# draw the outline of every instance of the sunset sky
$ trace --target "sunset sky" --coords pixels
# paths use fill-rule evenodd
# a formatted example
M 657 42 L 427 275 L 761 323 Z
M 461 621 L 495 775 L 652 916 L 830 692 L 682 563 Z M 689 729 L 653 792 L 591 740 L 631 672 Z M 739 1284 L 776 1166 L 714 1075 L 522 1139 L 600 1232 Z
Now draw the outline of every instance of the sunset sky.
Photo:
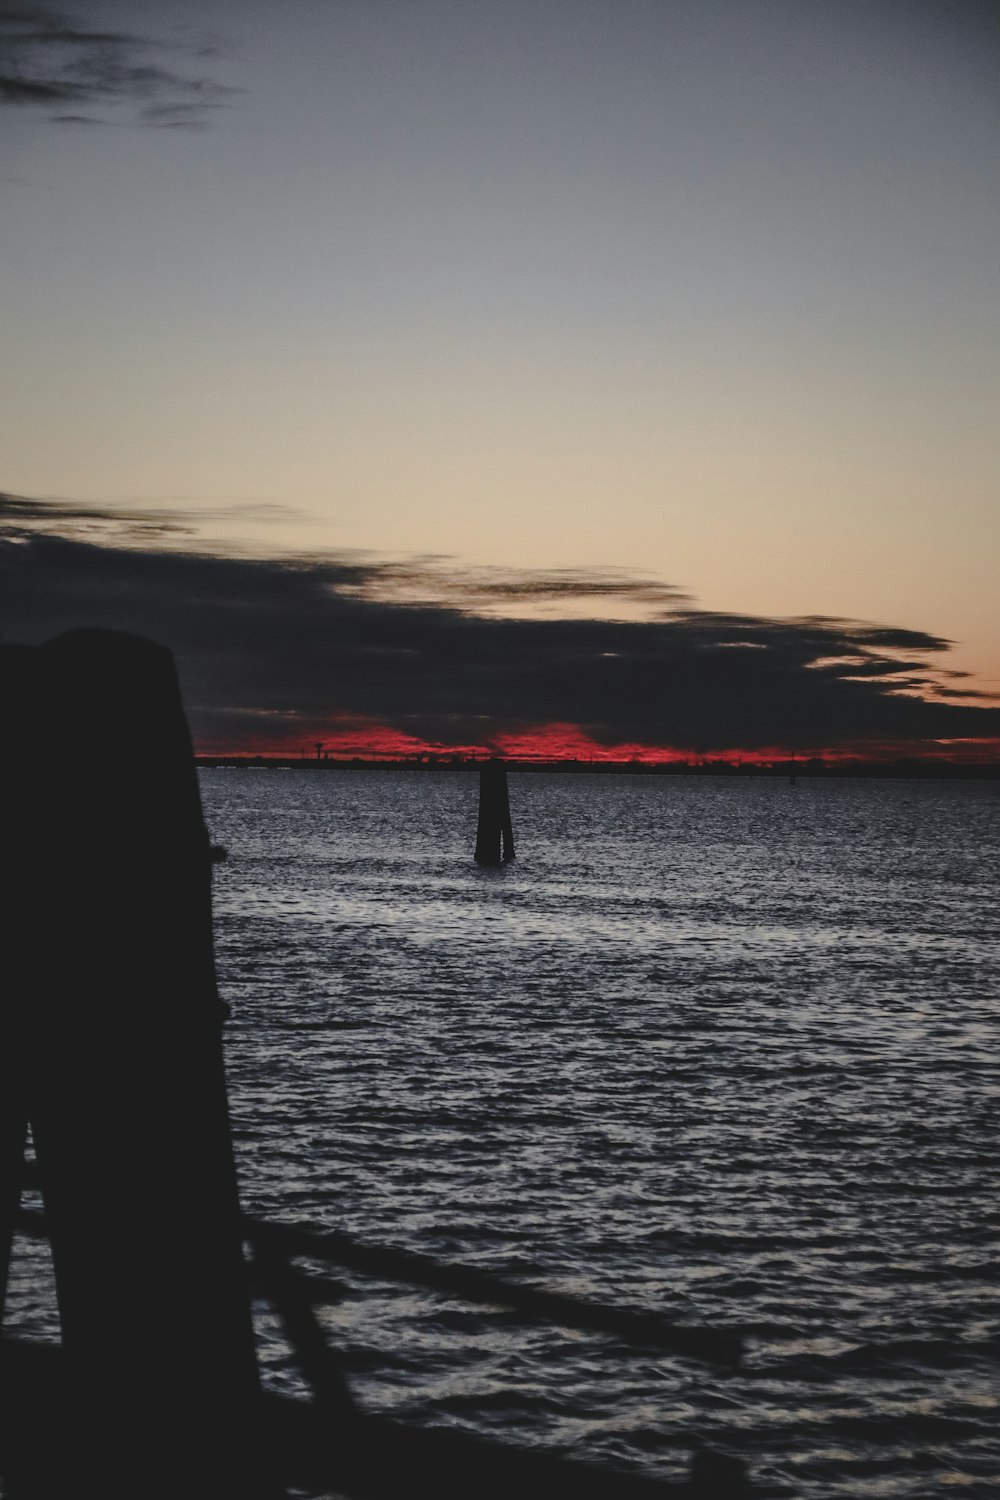
M 997 6 L 976 0 L 128 0 L 83 0 L 64 9 L 0 4 L 0 280 L 4 353 L 0 405 L 2 638 L 35 642 L 78 624 L 150 633 L 176 650 L 197 742 L 204 749 L 286 747 L 319 736 L 338 746 L 658 746 L 681 753 L 827 749 L 974 754 L 1000 735 L 1000 577 Z

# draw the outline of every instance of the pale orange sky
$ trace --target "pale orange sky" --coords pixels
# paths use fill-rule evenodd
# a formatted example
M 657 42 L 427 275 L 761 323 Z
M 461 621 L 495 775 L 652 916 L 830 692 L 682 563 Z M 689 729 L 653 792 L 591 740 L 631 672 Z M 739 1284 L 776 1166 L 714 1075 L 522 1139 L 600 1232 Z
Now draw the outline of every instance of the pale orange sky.
M 684 588 L 705 608 L 777 615 L 838 614 L 933 631 L 957 641 L 950 663 L 1000 689 L 997 355 L 996 38 L 990 7 L 974 3 L 821 7 L 731 0 L 545 0 L 502 7 L 471 0 L 368 5 L 178 3 L 146 7 L 94 0 L 75 8 L 87 24 L 184 40 L 207 27 L 225 39 L 210 59 L 172 58 L 237 89 L 203 129 L 141 129 L 105 99 L 85 107 L 105 124 L 57 124 L 39 111 L 6 111 L 0 157 L 5 351 L 0 416 L 3 486 L 11 492 L 143 507 L 275 504 L 296 513 L 256 530 L 259 546 L 442 554 L 475 564 L 636 569 Z

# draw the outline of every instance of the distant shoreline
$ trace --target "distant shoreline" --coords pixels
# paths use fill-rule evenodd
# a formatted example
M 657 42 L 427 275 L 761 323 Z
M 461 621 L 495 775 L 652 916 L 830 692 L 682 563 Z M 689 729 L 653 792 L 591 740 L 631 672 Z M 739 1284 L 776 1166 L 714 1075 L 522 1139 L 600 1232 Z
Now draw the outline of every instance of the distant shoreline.
M 545 761 L 510 759 L 503 762 L 509 771 L 546 774 L 662 776 L 701 776 L 838 779 L 842 778 L 922 780 L 1000 780 L 1000 762 L 968 763 L 916 759 L 887 762 L 866 761 L 824 762 L 813 760 L 758 764 L 715 761 L 648 763 L 628 761 Z M 200 754 L 195 756 L 196 765 L 203 769 L 276 770 L 323 772 L 366 770 L 474 772 L 484 764 L 483 758 L 392 759 L 334 758 L 267 756 L 217 756 Z

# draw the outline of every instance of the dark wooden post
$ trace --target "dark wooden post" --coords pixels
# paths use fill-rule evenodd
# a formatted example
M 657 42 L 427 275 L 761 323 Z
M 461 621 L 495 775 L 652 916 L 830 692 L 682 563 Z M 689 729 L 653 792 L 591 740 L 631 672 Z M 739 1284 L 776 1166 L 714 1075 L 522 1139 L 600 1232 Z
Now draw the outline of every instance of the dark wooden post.
M 7 1208 L 6 1243 L 26 1120 L 32 1129 L 52 1249 L 68 1378 L 66 1407 L 42 1423 L 47 1442 L 28 1475 L 12 1476 L 11 1495 L 93 1493 L 119 1500 L 273 1495 L 257 1440 L 259 1395 L 221 1051 L 222 1008 L 216 990 L 211 929 L 210 850 L 172 657 L 167 651 L 133 636 L 79 630 L 38 648 L 3 647 L 3 693 L 13 726 L 5 745 L 7 961 L 22 980 L 8 988 L 0 1016 L 1 1168 L 0 1212 Z
M 24 939 L 24 914 L 28 899 L 26 885 L 32 876 L 23 859 L 21 828 L 25 820 L 23 780 L 18 784 L 15 745 L 22 734 L 34 735 L 34 727 L 25 724 L 22 707 L 27 701 L 34 653 L 23 647 L 4 646 L 0 648 L 0 699 L 7 722 L 0 743 L 4 788 L 10 790 L 10 808 L 4 810 L 5 835 L 0 862 L 2 871 L 3 955 L 6 977 L 0 992 L 0 1322 L 4 1313 L 14 1221 L 18 1208 L 28 1123 L 25 1079 L 21 1060 L 24 1056 L 24 1009 L 14 988 L 19 982 L 21 962 L 31 963 Z
M 490 760 L 481 767 L 479 810 L 475 859 L 477 863 L 496 866 L 513 859 L 515 855 L 510 811 L 506 769 L 500 760 Z

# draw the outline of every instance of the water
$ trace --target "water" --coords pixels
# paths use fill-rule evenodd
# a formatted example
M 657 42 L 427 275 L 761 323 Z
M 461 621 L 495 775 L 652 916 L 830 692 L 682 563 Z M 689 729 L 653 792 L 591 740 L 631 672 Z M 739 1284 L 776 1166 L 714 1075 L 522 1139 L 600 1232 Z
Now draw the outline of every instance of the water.
M 323 1316 L 364 1406 L 407 1420 L 445 1423 L 677 1478 L 698 1442 L 747 1458 L 755 1477 L 805 1496 L 986 1496 L 1000 1480 L 995 1373 L 1000 1352 L 997 971 L 1000 786 L 983 783 L 799 781 L 511 775 L 517 863 L 497 871 L 474 866 L 475 776 L 420 772 L 202 772 L 208 827 L 231 856 L 216 872 L 217 951 L 223 991 L 233 1008 L 226 1050 L 244 1203 L 253 1214 L 347 1231 L 575 1293 L 745 1333 L 746 1367 L 736 1375 L 555 1328 L 524 1328 L 501 1313 L 348 1277 L 349 1297 Z M 298 1380 L 274 1318 L 256 1310 L 267 1381 L 292 1389 Z

